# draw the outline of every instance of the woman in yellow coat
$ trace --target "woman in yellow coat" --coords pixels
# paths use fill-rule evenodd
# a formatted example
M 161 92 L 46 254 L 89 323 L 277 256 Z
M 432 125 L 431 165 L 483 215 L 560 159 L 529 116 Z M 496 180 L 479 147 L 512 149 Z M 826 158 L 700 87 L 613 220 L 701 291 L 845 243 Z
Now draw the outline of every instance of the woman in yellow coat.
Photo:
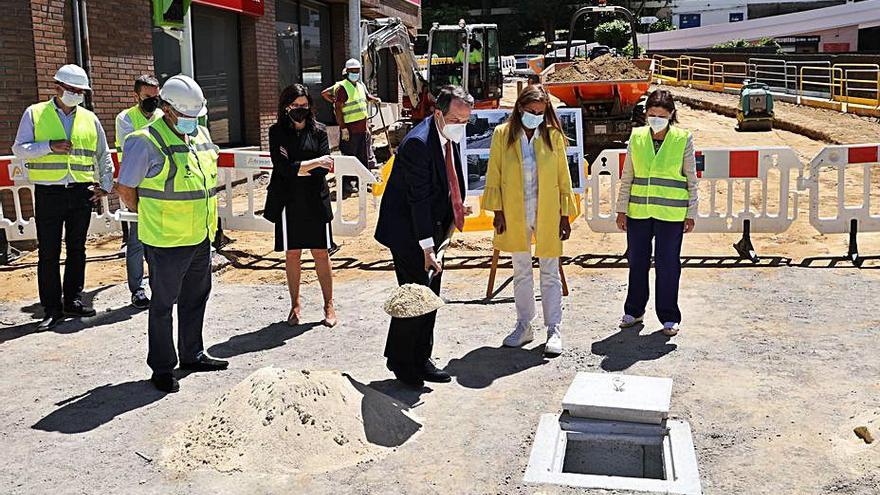
M 542 306 L 547 335 L 545 354 L 558 355 L 563 351 L 560 330 L 562 311 L 562 286 L 559 269 L 559 258 L 562 254 L 562 242 L 570 236 L 569 216 L 575 212 L 566 152 L 566 139 L 547 92 L 539 85 L 532 85 L 523 90 L 508 121 L 495 129 L 492 140 L 483 203 L 485 209 L 495 211 L 495 249 L 512 253 L 514 290 L 517 319 L 515 328 L 504 340 L 504 346 L 519 347 L 533 340 L 532 320 L 535 316 L 535 306 L 531 243 L 535 239 L 535 256 L 539 258 Z

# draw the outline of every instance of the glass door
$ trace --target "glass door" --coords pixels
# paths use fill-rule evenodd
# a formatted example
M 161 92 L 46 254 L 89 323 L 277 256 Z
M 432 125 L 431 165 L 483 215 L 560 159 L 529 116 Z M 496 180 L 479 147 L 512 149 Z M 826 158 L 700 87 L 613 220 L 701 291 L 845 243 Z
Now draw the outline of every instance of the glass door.
M 341 65 L 338 69 L 333 66 L 332 59 L 329 7 L 324 5 L 301 2 L 299 13 L 301 40 L 301 57 L 302 83 L 308 88 L 317 109 L 317 117 L 319 121 L 330 124 L 336 123 L 331 105 L 322 104 L 321 91 L 334 83 L 337 79 L 341 79 Z M 340 74 L 340 78 L 335 78 L 335 74 Z

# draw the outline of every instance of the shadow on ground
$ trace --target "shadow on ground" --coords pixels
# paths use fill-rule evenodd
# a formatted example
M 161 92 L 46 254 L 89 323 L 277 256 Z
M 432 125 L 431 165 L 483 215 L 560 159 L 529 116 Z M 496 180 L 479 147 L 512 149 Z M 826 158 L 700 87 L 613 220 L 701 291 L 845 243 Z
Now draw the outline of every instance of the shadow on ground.
M 285 322 L 276 322 L 253 332 L 234 335 L 224 342 L 211 346 L 207 351 L 212 356 L 225 359 L 250 353 L 257 352 L 284 346 L 288 340 L 298 337 L 322 324 L 318 322 L 312 322 L 291 327 Z
M 669 343 L 670 337 L 663 334 L 662 329 L 646 335 L 640 335 L 645 325 L 637 325 L 627 329 L 622 329 L 616 333 L 592 344 L 591 350 L 594 355 L 604 356 L 600 366 L 604 371 L 623 371 L 629 368 L 637 362 L 655 360 L 660 358 L 677 349 L 677 345 Z
M 126 382 L 114 385 L 108 384 L 93 389 L 83 394 L 69 398 L 56 404 L 60 407 L 32 426 L 33 429 L 68 434 L 82 433 L 93 430 L 123 414 L 150 404 L 167 395 L 155 389 L 148 380 Z
M 363 394 L 361 405 L 361 411 L 366 439 L 371 443 L 385 447 L 397 447 L 402 445 L 421 429 L 422 425 L 403 412 L 410 409 L 412 405 L 407 401 L 402 401 L 391 395 L 378 390 L 375 386 L 376 382 L 366 385 L 357 381 L 348 375 L 344 374 L 354 388 Z M 411 391 L 415 394 L 423 393 L 423 391 Z M 414 400 L 418 400 L 417 394 Z
M 457 383 L 464 387 L 478 389 L 485 388 L 491 385 L 495 380 L 518 373 L 549 362 L 543 355 L 543 344 L 532 349 L 497 347 L 491 347 L 485 346 L 472 350 L 462 357 L 450 361 L 444 370 L 456 378 Z

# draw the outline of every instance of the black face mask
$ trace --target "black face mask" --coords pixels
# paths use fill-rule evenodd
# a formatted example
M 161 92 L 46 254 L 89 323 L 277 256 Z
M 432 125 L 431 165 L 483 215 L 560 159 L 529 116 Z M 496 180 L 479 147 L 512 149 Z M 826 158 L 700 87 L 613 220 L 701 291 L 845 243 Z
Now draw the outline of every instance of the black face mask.
M 308 117 L 311 113 L 311 108 L 294 108 L 288 111 L 288 116 L 292 122 L 304 122 Z
M 159 104 L 159 99 L 157 95 L 153 97 L 149 97 L 144 99 L 140 101 L 139 105 L 143 112 L 148 113 L 152 113 L 157 109 Z

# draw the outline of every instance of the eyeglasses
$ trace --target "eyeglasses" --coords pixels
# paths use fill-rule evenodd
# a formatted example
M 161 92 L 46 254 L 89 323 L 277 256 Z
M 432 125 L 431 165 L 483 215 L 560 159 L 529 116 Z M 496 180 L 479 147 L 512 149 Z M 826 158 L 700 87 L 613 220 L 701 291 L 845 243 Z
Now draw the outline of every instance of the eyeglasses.
M 76 88 L 73 87 L 59 82 L 60 83 L 56 83 L 58 86 L 67 91 L 76 94 L 82 94 L 86 91 L 84 89 Z

